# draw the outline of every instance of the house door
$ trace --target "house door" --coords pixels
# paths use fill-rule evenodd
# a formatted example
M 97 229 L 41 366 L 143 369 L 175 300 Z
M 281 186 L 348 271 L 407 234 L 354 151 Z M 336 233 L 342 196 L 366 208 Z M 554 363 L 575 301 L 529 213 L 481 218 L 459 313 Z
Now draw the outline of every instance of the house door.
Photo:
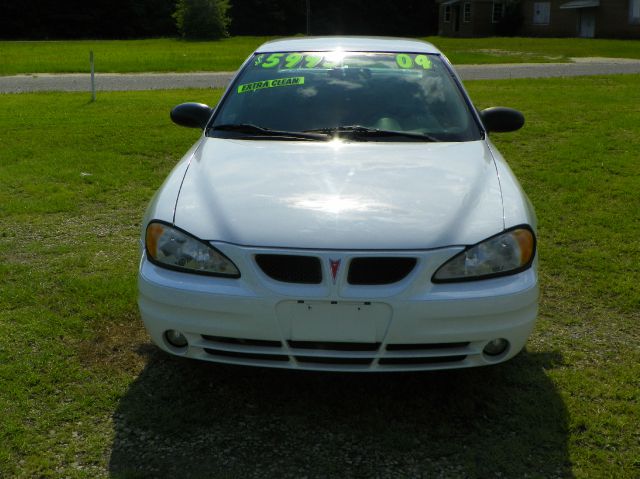
M 595 34 L 595 12 L 591 9 L 580 9 L 579 26 L 579 36 L 585 38 L 593 38 Z

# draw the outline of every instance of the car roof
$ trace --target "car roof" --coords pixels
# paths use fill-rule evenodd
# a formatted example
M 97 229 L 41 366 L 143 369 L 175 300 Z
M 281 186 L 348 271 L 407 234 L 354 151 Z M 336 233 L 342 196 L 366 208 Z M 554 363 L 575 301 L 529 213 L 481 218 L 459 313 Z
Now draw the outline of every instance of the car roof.
M 404 38 L 382 37 L 336 36 L 328 36 L 324 37 L 293 37 L 276 40 L 264 43 L 255 51 L 259 53 L 277 52 L 288 51 L 330 51 L 340 49 L 347 51 L 394 52 L 422 53 L 441 54 L 439 50 L 431 44 L 420 40 Z

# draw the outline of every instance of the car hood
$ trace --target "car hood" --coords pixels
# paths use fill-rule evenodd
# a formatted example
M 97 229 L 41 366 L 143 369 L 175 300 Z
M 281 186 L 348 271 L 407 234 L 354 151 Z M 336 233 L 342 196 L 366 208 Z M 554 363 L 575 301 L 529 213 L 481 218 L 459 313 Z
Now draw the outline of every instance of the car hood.
M 325 249 L 420 249 L 475 243 L 502 230 L 504 226 L 500 186 L 492 156 L 484 141 L 458 143 L 269 141 L 203 138 L 189 165 L 176 204 L 174 223 L 200 238 L 250 246 Z

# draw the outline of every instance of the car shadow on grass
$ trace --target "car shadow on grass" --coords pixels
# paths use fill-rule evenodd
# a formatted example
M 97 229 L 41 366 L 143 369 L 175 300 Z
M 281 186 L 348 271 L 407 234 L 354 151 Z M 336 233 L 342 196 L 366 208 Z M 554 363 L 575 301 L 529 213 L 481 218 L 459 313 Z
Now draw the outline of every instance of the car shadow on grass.
M 109 465 L 112 478 L 287 477 L 571 477 L 571 470 L 567 446 L 568 422 L 566 406 L 545 371 L 561 363 L 561 357 L 554 353 L 523 353 L 507 363 L 493 367 L 439 372 L 388 374 L 330 374 L 227 366 L 169 357 L 150 345 L 144 347 L 149 362 L 120 402 L 114 416 L 115 435 Z

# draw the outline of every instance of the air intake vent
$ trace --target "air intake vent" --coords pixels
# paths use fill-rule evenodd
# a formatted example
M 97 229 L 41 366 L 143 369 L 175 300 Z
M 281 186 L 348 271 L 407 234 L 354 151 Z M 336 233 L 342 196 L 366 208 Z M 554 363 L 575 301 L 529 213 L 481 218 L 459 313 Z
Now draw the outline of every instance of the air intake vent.
M 457 342 L 453 343 L 433 343 L 419 344 L 421 343 L 413 344 L 389 344 L 385 347 L 387 351 L 433 351 L 447 349 L 452 349 L 465 348 L 471 343 L 467 342 Z
M 290 348 L 299 349 L 341 351 L 347 351 L 351 352 L 360 351 L 376 351 L 380 348 L 380 343 L 365 343 L 343 342 L 327 342 L 305 341 L 299 341 L 289 340 L 288 344 Z
M 261 269 L 266 275 L 275 280 L 288 283 L 315 284 L 321 283 L 322 279 L 321 264 L 318 257 L 293 255 L 265 254 L 259 254 L 255 256 L 256 262 Z
M 447 363 L 454 363 L 464 361 L 467 356 L 465 355 L 457 355 L 453 356 L 425 357 L 408 357 L 386 358 L 379 359 L 379 365 L 394 365 L 398 366 L 403 365 L 425 365 Z
M 412 271 L 417 262 L 416 258 L 400 257 L 368 257 L 366 258 L 356 258 L 351 261 L 348 276 L 348 283 L 355 285 L 382 285 L 394 283 L 402 280 Z

